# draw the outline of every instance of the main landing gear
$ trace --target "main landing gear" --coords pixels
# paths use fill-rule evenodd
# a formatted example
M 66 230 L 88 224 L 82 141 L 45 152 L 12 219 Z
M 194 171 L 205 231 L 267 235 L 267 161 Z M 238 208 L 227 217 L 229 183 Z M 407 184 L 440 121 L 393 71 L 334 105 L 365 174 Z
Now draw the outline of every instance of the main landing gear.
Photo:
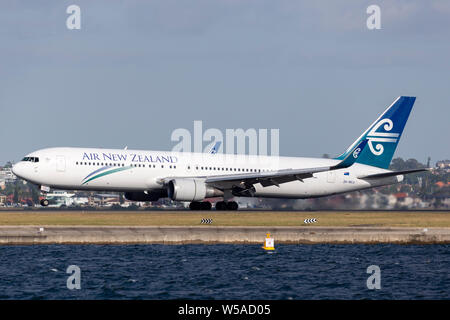
M 219 211 L 228 210 L 238 210 L 238 206 L 237 202 L 233 201 L 226 202 L 224 201 L 218 201 L 215 206 L 216 210 L 221 210 Z
M 219 211 L 230 210 L 237 210 L 238 206 L 237 202 L 233 201 L 226 202 L 224 201 L 220 201 L 216 203 L 215 208 L 215 209 Z M 210 202 L 206 201 L 202 202 L 194 201 L 190 203 L 189 208 L 192 210 L 211 210 L 212 206 Z
M 203 202 L 194 201 L 190 203 L 189 208 L 192 210 L 211 210 L 212 206 L 210 202 L 207 201 Z

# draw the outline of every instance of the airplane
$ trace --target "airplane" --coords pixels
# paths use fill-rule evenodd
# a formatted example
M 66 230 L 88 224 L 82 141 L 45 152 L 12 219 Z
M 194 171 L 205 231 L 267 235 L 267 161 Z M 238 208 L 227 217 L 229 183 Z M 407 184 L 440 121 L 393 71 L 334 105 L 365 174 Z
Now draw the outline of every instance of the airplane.
M 127 149 L 79 148 L 47 148 L 30 153 L 13 166 L 13 174 L 38 186 L 44 196 L 51 189 L 70 190 L 86 190 L 108 192 L 125 192 L 125 198 L 131 201 L 156 201 L 161 198 L 169 198 L 175 201 L 190 202 L 189 208 L 193 210 L 211 210 L 212 204 L 206 199 L 219 197 L 224 199 L 215 203 L 215 210 L 238 210 L 238 203 L 231 200 L 235 197 L 257 197 L 302 199 L 327 196 L 392 184 L 401 182 L 406 174 L 428 170 L 422 169 L 399 171 L 387 170 L 391 161 L 414 103 L 416 97 L 400 96 L 340 155 L 332 159 L 231 154 L 216 154 L 218 146 L 208 153 L 133 150 Z M 42 206 L 48 206 L 48 200 L 44 198 L 41 202 Z

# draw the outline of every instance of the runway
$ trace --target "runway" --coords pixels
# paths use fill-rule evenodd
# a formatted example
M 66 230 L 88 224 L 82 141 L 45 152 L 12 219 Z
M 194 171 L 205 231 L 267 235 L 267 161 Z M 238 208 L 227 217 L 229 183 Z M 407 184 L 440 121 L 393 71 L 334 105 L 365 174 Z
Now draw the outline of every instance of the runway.
M 274 211 L 268 210 L 228 211 L 152 210 L 117 211 L 109 210 L 88 210 L 84 211 L 76 210 L 54 210 L 0 210 L 0 226 L 12 225 L 69 226 L 196 226 L 202 225 L 202 219 L 211 219 L 211 226 L 266 226 L 271 227 L 298 226 L 307 227 L 311 226 L 330 227 L 389 227 L 450 228 L 450 211 Z M 313 224 L 305 224 L 305 219 L 316 219 Z
M 277 244 L 320 244 L 395 243 L 402 244 L 425 243 L 450 243 L 450 213 L 446 211 L 432 212 L 412 211 L 346 211 L 342 212 L 328 211 L 317 212 L 289 211 L 242 211 L 236 212 L 194 211 L 35 211 L 0 211 L 0 244 L 215 244 L 219 243 L 230 244 L 262 244 L 269 231 Z

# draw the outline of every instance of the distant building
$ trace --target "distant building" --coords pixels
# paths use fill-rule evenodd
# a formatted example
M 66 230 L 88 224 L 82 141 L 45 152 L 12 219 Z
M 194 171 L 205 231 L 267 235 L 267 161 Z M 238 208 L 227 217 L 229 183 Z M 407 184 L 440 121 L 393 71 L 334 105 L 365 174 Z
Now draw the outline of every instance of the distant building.
M 0 167 L 0 182 L 9 183 L 13 182 L 17 180 L 17 178 L 13 173 L 11 168 L 2 167 L 1 169 Z
M 47 198 L 49 201 L 49 207 L 58 207 L 65 206 L 67 207 L 73 205 L 74 202 L 73 197 L 76 195 L 73 193 L 69 193 L 65 191 L 55 191 L 47 194 Z
M 440 169 L 450 169 L 450 160 L 441 160 L 436 163 L 436 167 L 438 167 Z
M 446 183 L 442 181 L 439 181 L 434 184 L 440 188 L 447 186 L 450 186 L 450 181 L 449 181 Z

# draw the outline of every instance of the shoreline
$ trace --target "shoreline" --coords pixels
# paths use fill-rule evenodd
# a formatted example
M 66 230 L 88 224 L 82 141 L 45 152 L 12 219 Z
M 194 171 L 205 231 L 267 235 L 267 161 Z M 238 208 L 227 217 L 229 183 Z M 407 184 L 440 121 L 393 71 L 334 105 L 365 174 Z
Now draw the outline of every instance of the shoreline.
M 125 244 L 257 244 L 263 244 L 267 231 L 274 239 L 275 245 L 280 244 L 379 244 L 383 243 L 398 244 L 450 244 L 450 228 L 386 227 L 330 227 L 308 226 L 277 227 L 243 226 L 74 226 L 12 226 L 0 226 L 0 245 L 67 244 L 110 244 L 114 245 Z

